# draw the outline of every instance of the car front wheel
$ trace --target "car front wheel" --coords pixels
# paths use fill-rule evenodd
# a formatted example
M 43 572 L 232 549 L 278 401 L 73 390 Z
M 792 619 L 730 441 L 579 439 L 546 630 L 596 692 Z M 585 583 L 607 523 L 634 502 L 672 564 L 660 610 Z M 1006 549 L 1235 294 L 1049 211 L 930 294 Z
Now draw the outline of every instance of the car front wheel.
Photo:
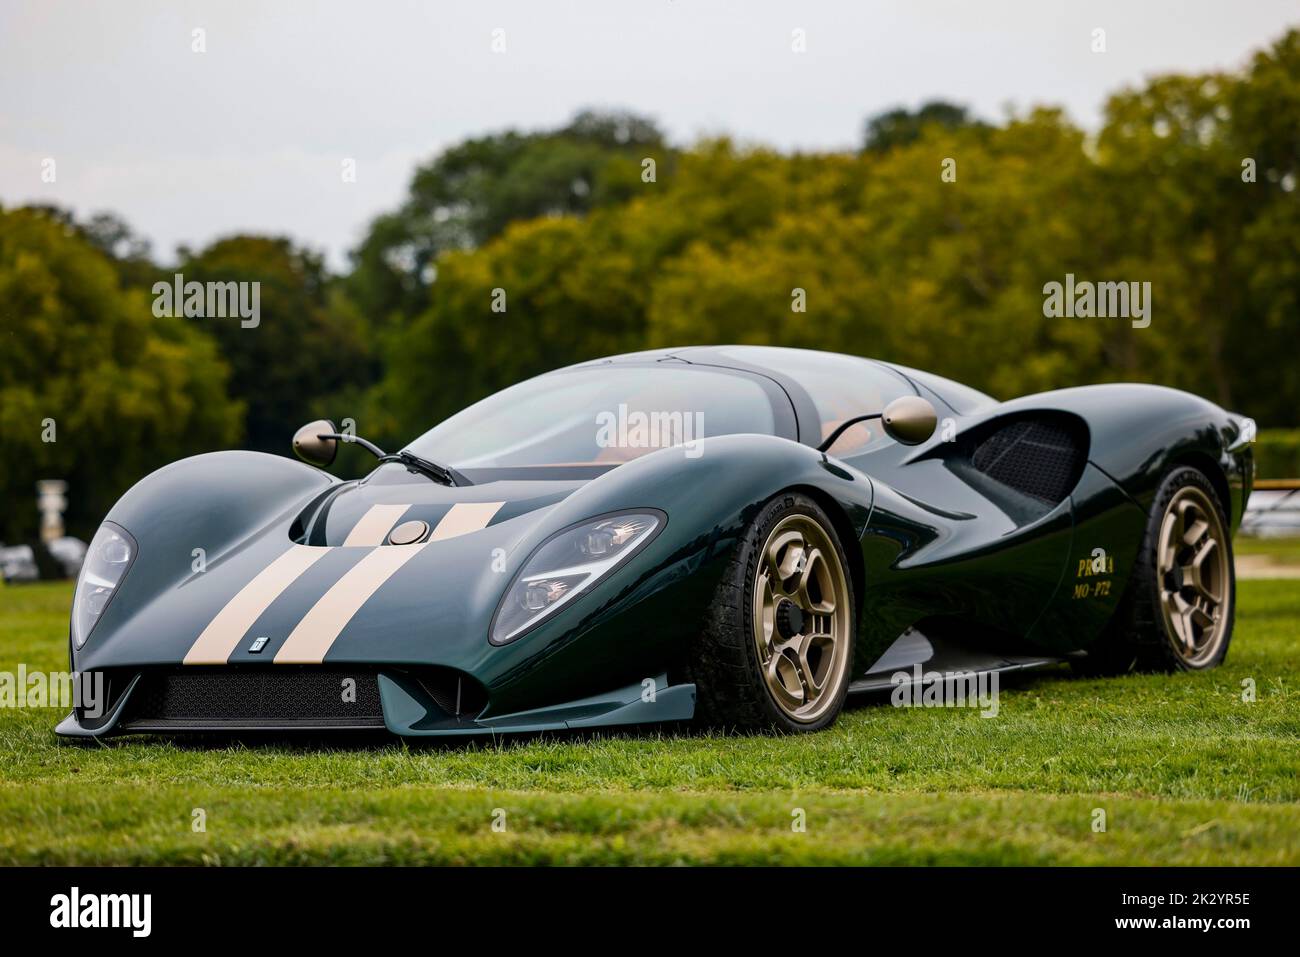
M 785 493 L 767 502 L 746 530 L 719 587 L 710 618 L 692 653 L 691 674 L 697 686 L 697 714 L 709 724 L 750 729 L 773 729 L 793 732 L 816 731 L 832 723 L 842 707 L 852 672 L 856 611 L 848 563 L 831 521 L 818 503 L 801 494 Z

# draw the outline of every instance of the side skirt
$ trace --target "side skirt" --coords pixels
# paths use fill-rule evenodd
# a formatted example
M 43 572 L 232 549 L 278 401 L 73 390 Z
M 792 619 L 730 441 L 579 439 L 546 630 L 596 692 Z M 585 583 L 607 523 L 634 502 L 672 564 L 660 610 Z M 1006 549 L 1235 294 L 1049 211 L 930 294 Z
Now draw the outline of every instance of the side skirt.
M 1068 662 L 1068 657 L 1032 655 L 1006 655 L 984 650 L 973 650 L 938 637 L 928 637 L 918 629 L 910 628 L 895 640 L 864 676 L 852 682 L 848 689 L 850 693 L 867 693 L 891 690 L 902 685 L 917 683 L 917 674 L 938 673 L 945 675 L 1014 672 Z

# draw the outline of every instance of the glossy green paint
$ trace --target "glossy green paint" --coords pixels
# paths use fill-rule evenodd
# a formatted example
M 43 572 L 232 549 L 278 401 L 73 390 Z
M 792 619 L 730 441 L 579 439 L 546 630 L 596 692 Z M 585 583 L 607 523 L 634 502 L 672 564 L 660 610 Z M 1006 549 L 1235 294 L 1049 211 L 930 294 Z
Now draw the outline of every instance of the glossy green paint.
M 568 702 L 510 714 L 459 718 L 448 715 L 431 703 L 420 685 L 403 675 L 380 672 L 379 683 L 386 727 L 395 734 L 412 737 L 453 737 L 569 730 L 608 726 L 647 724 L 687 720 L 694 715 L 695 691 L 693 684 L 670 684 L 667 674 L 645 679 L 630 686 Z
M 1242 428 L 1238 419 L 1196 396 L 1151 386 L 1117 385 L 1061 390 L 960 414 L 940 395 L 943 379 L 910 384 L 940 409 L 940 432 L 916 448 L 887 442 L 841 460 L 810 447 L 820 429 L 805 395 L 774 368 L 761 372 L 788 393 L 799 436 L 719 436 L 703 439 L 698 457 L 676 448 L 653 452 L 588 480 L 504 480 L 447 488 L 393 465 L 380 466 L 362 481 L 342 482 L 287 458 L 231 451 L 184 460 L 143 479 L 108 514 L 140 542 L 140 555 L 84 647 L 72 655 L 76 670 L 175 667 L 222 605 L 294 542 L 330 550 L 267 609 L 229 657 L 232 665 L 267 666 L 305 611 L 369 549 L 337 547 L 372 504 L 401 503 L 433 526 L 455 503 L 506 501 L 493 523 L 477 532 L 429 545 L 393 575 L 345 626 L 324 662 L 378 668 L 387 726 L 400 734 L 450 734 L 676 720 L 690 716 L 694 692 L 682 665 L 736 544 L 755 514 L 774 495 L 797 489 L 817 498 L 837 525 L 861 600 L 854 673 L 861 676 L 905 628 L 935 618 L 954 624 L 971 645 L 1062 654 L 1088 647 L 1107 623 L 1132 568 L 1147 506 L 1163 473 L 1186 461 L 1217 472 L 1236 527 L 1250 484 L 1250 450 L 1228 452 Z M 489 625 L 504 592 L 529 555 L 553 533 L 597 515 L 643 507 L 666 514 L 666 525 L 642 551 L 539 626 L 502 647 L 488 642 Z M 963 437 L 1003 417 L 1048 411 L 1074 421 L 1087 437 L 1088 461 L 1071 496 L 1053 506 L 1017 500 L 962 464 Z M 459 670 L 483 686 L 489 704 L 471 721 L 441 717 L 409 673 L 429 665 Z M 1080 561 L 1093 561 L 1099 548 L 1110 562 L 1105 575 L 1081 575 Z M 684 350 L 676 361 L 720 362 L 713 350 Z M 1104 577 L 1112 583 L 1103 593 L 1079 596 L 1077 585 Z M 656 681 L 655 701 L 640 700 L 647 679 Z M 270 639 L 260 656 L 249 648 L 257 635 Z M 73 718 L 60 732 L 85 734 Z

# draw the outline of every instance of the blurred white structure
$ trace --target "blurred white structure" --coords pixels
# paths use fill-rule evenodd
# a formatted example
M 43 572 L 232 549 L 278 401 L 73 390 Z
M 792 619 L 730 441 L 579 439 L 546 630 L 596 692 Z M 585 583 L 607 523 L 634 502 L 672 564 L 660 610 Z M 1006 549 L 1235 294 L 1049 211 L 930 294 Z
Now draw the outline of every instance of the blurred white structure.
M 36 483 L 37 493 L 37 507 L 41 514 L 41 541 L 48 544 L 65 536 L 62 515 L 68 505 L 65 495 L 69 486 L 63 480 L 41 480 Z
M 1269 489 L 1259 489 L 1252 492 L 1241 524 L 1240 533 L 1244 535 L 1268 537 L 1300 536 L 1300 482 L 1295 488 Z

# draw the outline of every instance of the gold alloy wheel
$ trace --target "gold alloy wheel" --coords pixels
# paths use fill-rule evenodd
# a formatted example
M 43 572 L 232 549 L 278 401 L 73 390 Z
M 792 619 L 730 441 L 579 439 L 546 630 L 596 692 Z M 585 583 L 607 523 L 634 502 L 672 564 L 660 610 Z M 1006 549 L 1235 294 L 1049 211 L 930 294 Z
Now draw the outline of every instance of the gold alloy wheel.
M 1230 614 L 1231 574 L 1225 529 L 1218 510 L 1207 494 L 1197 487 L 1189 486 L 1176 493 L 1165 512 L 1161 527 L 1157 557 L 1161 609 L 1166 633 L 1181 661 L 1189 667 L 1201 667 L 1215 660 L 1225 638 Z
M 850 604 L 846 574 L 829 533 L 813 517 L 792 513 L 774 527 L 763 546 L 753 590 L 753 636 L 765 684 L 778 707 L 792 720 L 802 723 L 815 723 L 835 704 L 850 655 Z

